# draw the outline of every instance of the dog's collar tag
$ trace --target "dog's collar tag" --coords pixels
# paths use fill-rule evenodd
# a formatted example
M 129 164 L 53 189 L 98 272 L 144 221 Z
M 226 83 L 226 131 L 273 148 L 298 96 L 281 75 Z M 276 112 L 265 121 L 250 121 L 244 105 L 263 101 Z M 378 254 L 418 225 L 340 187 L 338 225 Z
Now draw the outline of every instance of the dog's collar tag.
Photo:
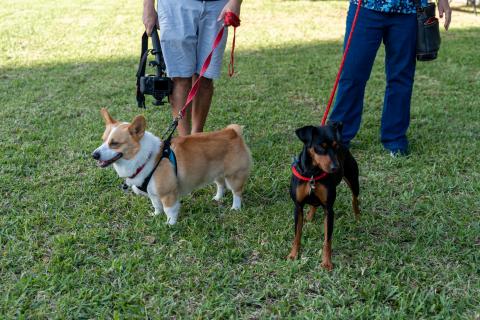
M 309 193 L 311 195 L 313 191 L 314 189 L 315 191 L 315 180 L 313 175 L 312 175 L 309 181 L 310 188 Z
M 315 180 L 313 175 L 312 175 L 309 181 L 311 189 L 315 189 Z

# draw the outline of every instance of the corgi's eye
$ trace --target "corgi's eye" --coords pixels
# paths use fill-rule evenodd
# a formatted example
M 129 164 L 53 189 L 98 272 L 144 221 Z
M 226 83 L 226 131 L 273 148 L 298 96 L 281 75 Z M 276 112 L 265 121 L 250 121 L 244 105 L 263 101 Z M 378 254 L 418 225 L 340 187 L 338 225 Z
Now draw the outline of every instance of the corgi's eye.
M 116 148 L 120 146 L 121 144 L 120 142 L 114 141 L 112 140 L 110 143 L 110 147 L 112 148 Z

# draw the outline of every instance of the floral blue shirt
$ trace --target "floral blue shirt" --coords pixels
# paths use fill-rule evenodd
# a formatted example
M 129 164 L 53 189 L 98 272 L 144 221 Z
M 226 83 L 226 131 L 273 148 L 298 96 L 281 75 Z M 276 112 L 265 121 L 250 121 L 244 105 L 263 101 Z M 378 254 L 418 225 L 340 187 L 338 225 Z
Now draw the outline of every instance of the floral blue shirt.
M 373 10 L 377 11 L 393 13 L 399 13 L 410 14 L 416 12 L 415 5 L 413 0 L 362 0 L 362 7 Z M 422 6 L 426 5 L 428 0 L 421 0 Z M 352 3 L 356 5 L 358 4 L 358 0 L 351 0 Z

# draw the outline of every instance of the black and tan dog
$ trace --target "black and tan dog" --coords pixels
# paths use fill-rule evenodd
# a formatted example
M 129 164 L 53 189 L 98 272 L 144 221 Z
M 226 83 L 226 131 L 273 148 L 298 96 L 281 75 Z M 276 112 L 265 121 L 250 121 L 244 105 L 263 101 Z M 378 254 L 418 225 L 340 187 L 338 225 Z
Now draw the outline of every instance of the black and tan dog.
M 312 126 L 306 126 L 296 130 L 296 134 L 304 144 L 302 152 L 292 166 L 292 174 L 290 190 L 291 197 L 295 205 L 294 213 L 295 229 L 295 236 L 291 251 L 287 258 L 292 260 L 298 257 L 301 241 L 303 223 L 304 205 L 310 205 L 310 209 L 306 218 L 308 222 L 312 220 L 317 208 L 321 205 L 324 209 L 324 240 L 321 266 L 328 270 L 332 270 L 331 252 L 334 217 L 333 205 L 336 198 L 336 188 L 343 178 L 352 191 L 352 204 L 356 219 L 359 219 L 360 211 L 358 206 L 359 182 L 358 165 L 348 149 L 341 144 L 341 133 L 342 125 L 338 123 L 330 123 L 325 126 L 316 127 Z

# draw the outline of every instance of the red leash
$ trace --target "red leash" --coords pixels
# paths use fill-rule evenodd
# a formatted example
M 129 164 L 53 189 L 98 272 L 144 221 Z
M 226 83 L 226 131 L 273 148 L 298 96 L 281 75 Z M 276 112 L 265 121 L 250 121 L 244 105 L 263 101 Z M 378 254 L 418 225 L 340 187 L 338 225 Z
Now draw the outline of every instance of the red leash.
M 227 12 L 225 18 L 225 25 L 228 26 L 232 25 L 234 29 L 234 33 L 232 43 L 232 47 L 230 57 L 230 61 L 228 69 L 229 75 L 229 77 L 232 77 L 234 73 L 234 51 L 235 47 L 236 29 L 240 25 L 240 21 L 239 17 L 231 12 Z
M 213 53 L 220 43 L 223 37 L 225 30 L 229 26 L 234 26 L 234 35 L 232 44 L 231 57 L 229 68 L 229 76 L 231 77 L 234 72 L 234 55 L 235 41 L 236 29 L 240 24 L 240 20 L 238 16 L 232 12 L 228 11 L 230 12 L 226 12 L 224 19 L 224 23 L 217 35 L 213 44 L 211 51 L 205 60 L 203 64 L 199 75 L 197 79 L 194 83 L 188 94 L 186 102 L 182 109 L 179 112 L 180 118 L 183 118 L 186 112 L 186 109 L 193 99 L 197 95 L 201 80 L 203 76 L 207 70 L 210 64 Z
M 335 94 L 337 89 L 341 74 L 342 73 L 347 54 L 349 50 L 352 37 L 357 21 L 358 16 L 362 2 L 362 0 L 358 0 L 357 8 L 355 14 L 354 18 L 345 49 L 343 55 L 341 63 L 336 78 L 333 89 L 332 89 L 328 103 L 322 119 L 321 126 L 325 125 Z M 328 173 L 324 172 L 317 176 L 309 178 L 304 176 L 300 174 L 294 165 L 292 165 L 291 169 L 294 176 L 303 181 L 308 181 L 313 182 L 324 178 L 328 176 Z
M 345 60 L 350 47 L 350 44 L 352 37 L 357 21 L 358 16 L 362 2 L 362 0 L 358 0 L 357 8 L 349 35 L 346 46 L 344 51 L 343 56 L 338 73 L 337 74 L 333 89 L 332 89 L 328 103 L 322 119 L 321 125 L 325 125 L 328 116 L 337 88 L 344 65 Z

